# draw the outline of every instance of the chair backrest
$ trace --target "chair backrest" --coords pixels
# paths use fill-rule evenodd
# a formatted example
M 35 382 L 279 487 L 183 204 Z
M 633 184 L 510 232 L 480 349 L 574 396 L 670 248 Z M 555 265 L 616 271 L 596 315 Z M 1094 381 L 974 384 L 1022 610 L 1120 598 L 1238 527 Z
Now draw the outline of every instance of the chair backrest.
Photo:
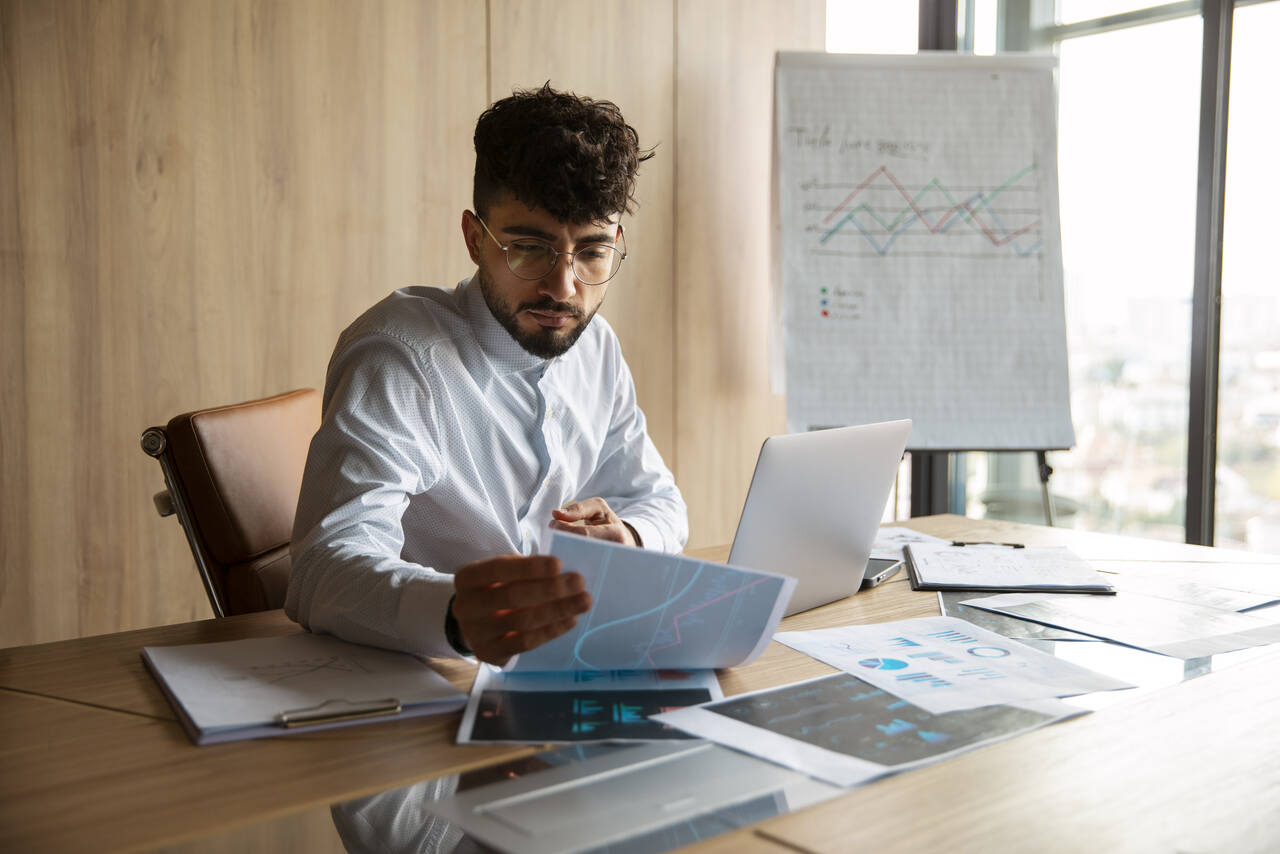
M 282 607 L 289 577 L 289 541 L 309 444 L 320 423 L 320 394 L 313 389 L 301 389 L 259 400 L 190 412 L 172 418 L 165 427 L 151 427 L 142 436 L 142 449 L 160 462 L 168 491 L 155 496 L 160 515 L 176 514 L 184 530 L 216 617 Z

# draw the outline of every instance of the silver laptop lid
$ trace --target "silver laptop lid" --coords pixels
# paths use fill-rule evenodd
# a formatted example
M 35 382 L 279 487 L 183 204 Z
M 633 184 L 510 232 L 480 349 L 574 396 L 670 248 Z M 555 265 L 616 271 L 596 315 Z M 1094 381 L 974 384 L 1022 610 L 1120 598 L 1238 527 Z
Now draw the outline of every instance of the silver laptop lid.
M 910 419 L 770 437 L 762 446 L 728 560 L 731 565 L 791 575 L 799 581 L 786 614 L 800 612 L 850 595 L 858 590 L 910 430 Z

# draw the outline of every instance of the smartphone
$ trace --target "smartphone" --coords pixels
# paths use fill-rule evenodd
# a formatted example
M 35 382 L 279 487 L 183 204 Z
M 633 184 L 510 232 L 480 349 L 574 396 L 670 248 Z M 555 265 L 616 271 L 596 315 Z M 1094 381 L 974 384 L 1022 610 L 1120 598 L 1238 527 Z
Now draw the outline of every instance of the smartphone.
M 861 585 L 861 589 L 866 589 L 877 586 L 891 577 L 902 569 L 903 561 L 899 559 L 871 558 L 868 562 Z

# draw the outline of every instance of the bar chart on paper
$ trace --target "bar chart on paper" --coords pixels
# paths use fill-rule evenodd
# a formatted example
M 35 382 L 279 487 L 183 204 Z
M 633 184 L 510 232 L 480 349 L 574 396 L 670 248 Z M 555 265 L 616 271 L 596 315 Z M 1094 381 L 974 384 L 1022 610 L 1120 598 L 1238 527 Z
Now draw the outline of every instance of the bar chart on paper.
M 911 449 L 1061 449 L 1074 443 L 1068 398 L 1051 59 L 1018 57 L 859 57 L 781 53 L 777 81 L 778 208 L 782 239 L 781 290 L 788 420 L 792 430 L 912 417 Z

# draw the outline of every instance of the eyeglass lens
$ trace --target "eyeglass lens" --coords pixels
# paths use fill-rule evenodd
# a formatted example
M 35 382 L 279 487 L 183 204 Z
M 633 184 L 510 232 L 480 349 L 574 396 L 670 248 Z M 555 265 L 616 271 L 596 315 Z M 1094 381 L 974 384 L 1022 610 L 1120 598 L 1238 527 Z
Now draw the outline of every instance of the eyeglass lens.
M 539 241 L 527 240 L 515 240 L 507 246 L 506 255 L 508 266 L 515 275 L 531 280 L 541 278 L 551 272 L 557 262 L 558 254 L 553 248 Z M 580 249 L 572 255 L 573 270 L 578 279 L 587 284 L 603 284 L 615 275 L 624 257 L 619 250 L 606 244 L 591 244 Z

